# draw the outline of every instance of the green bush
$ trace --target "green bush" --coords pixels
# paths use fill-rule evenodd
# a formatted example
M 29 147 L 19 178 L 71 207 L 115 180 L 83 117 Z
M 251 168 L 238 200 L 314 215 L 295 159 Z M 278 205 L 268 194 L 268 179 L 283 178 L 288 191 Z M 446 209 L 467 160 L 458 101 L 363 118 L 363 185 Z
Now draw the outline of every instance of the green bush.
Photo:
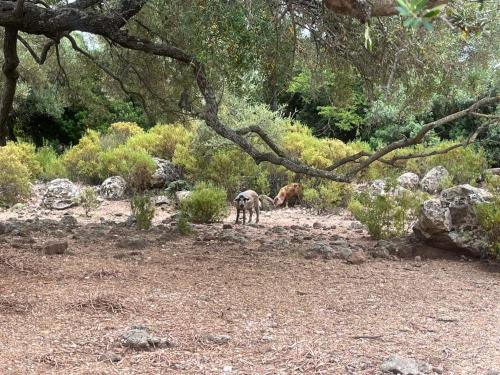
M 154 217 L 155 209 L 154 203 L 149 195 L 145 194 L 137 194 L 132 198 L 131 203 L 131 209 L 136 221 L 137 228 L 142 230 L 146 230 L 150 229 L 152 225 L 152 221 Z
M 491 254 L 495 257 L 500 259 L 500 195 L 495 195 L 494 201 L 490 202 L 480 203 L 475 206 L 475 211 L 480 225 L 488 234 L 489 239 L 491 243 L 490 250 Z
M 98 174 L 101 180 L 105 179 L 112 176 L 118 175 L 123 177 L 131 188 L 136 191 L 141 191 L 146 189 L 156 168 L 154 161 L 148 153 L 141 149 L 132 149 L 127 145 L 122 145 L 105 151 L 100 155 L 98 169 Z
M 128 145 L 133 148 L 142 148 L 152 155 L 156 157 L 172 160 L 176 149 L 178 145 L 189 145 L 194 134 L 189 127 L 181 124 L 158 124 L 145 133 L 136 134 L 127 141 Z
M 352 193 L 352 188 L 349 184 L 332 181 L 316 181 L 311 184 L 306 182 L 304 185 L 303 202 L 306 206 L 315 210 L 319 214 L 331 211 L 335 208 L 340 206 L 344 206 L 348 203 Z
M 58 178 L 67 178 L 67 172 L 63 162 L 59 157 L 56 152 L 52 147 L 48 146 L 43 146 L 37 150 L 36 155 L 36 159 L 41 167 L 41 171 L 39 177 L 45 181 L 49 181 Z
M 389 183 L 385 195 L 372 195 L 368 192 L 364 192 L 357 194 L 350 202 L 348 207 L 358 221 L 366 225 L 370 234 L 377 239 L 385 238 L 400 237 L 406 234 L 417 217 L 421 204 L 429 197 L 424 193 L 419 192 L 415 193 L 407 190 L 400 190 L 396 192 L 388 192 L 391 188 Z
M 12 153 L 12 148 L 0 147 L 0 206 L 9 206 L 28 198 L 31 194 L 31 188 L 30 183 L 31 173 L 28 168 L 19 158 L 17 153 Z
M 178 216 L 177 221 L 177 227 L 179 231 L 182 235 L 187 235 L 193 232 L 193 230 L 188 216 L 185 214 L 180 213 Z
M 210 223 L 222 220 L 227 215 L 227 196 L 224 190 L 207 183 L 198 183 L 195 187 L 194 191 L 185 199 L 180 202 L 180 213 L 189 219 L 189 221 L 197 223 Z
M 144 133 L 144 131 L 137 123 L 131 122 L 115 122 L 117 123 L 112 123 L 105 134 L 101 135 L 100 140 L 101 146 L 105 149 L 113 148 L 126 143 L 128 139 L 134 136 L 139 135 Z
M 81 138 L 79 143 L 67 151 L 62 156 L 62 160 L 71 179 L 93 184 L 100 182 L 100 164 L 99 160 L 103 150 L 100 141 L 100 134 L 96 131 L 90 130 Z
M 165 190 L 167 194 L 171 195 L 175 195 L 176 192 L 184 190 L 190 190 L 193 188 L 192 184 L 187 181 L 183 180 L 177 180 L 172 182 L 171 182 Z
M 96 191 L 92 188 L 87 186 L 80 194 L 76 200 L 77 204 L 79 204 L 85 210 L 85 214 L 88 218 L 91 212 L 99 207 L 100 203 Z
M 443 154 L 434 155 L 429 157 L 412 159 L 406 165 L 407 170 L 418 174 L 422 176 L 428 171 L 434 167 L 441 165 L 447 169 L 453 179 L 453 183 L 457 184 L 470 183 L 474 184 L 488 166 L 487 158 L 485 152 L 480 148 L 472 145 L 467 147 L 460 147 Z M 427 147 L 423 145 L 416 146 L 415 150 L 420 152 L 424 151 L 427 152 L 437 150 L 441 150 L 451 146 L 455 142 L 443 142 L 438 145 L 433 147 Z
M 34 145 L 29 143 L 23 142 L 7 142 L 7 145 L 2 148 L 5 153 L 12 155 L 18 159 L 27 169 L 29 174 L 29 179 L 32 180 L 36 179 L 41 173 L 41 168 L 39 163 L 36 157 L 36 149 Z

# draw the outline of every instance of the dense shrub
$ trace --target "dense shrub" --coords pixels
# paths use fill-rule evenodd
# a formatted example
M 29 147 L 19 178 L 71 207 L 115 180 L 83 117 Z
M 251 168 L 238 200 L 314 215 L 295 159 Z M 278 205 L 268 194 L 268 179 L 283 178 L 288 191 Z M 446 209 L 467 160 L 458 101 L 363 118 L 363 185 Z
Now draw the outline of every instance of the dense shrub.
M 194 134 L 190 129 L 190 127 L 180 124 L 158 124 L 149 130 L 148 132 L 135 135 L 128 140 L 128 145 L 133 148 L 142 148 L 153 156 L 170 160 L 173 158 L 177 145 L 189 145 Z
M 194 191 L 185 199 L 180 202 L 180 207 L 181 215 L 184 215 L 189 218 L 189 221 L 197 223 L 210 223 L 222 220 L 227 215 L 227 196 L 225 191 L 210 184 L 204 183 L 200 183 L 195 186 Z
M 303 203 L 308 207 L 316 210 L 318 214 L 330 211 L 339 206 L 344 206 L 348 203 L 352 193 L 352 188 L 349 184 L 330 181 L 315 181 L 312 183 L 305 183 L 303 198 Z
M 497 194 L 492 202 L 480 203 L 475 206 L 475 211 L 479 222 L 481 226 L 488 234 L 489 239 L 491 243 L 490 251 L 493 256 L 500 258 L 500 195 Z
M 39 176 L 42 180 L 49 181 L 58 178 L 63 178 L 67 177 L 67 171 L 63 162 L 59 157 L 56 152 L 52 147 L 48 146 L 43 146 L 37 150 L 36 155 L 36 159 L 41 167 L 41 171 Z
M 149 195 L 145 194 L 137 194 L 132 198 L 131 203 L 131 207 L 132 213 L 136 220 L 137 229 L 146 230 L 150 229 L 152 225 L 152 221 L 154 217 L 155 209 L 154 203 Z
M 27 169 L 29 174 L 29 179 L 33 180 L 38 177 L 41 171 L 40 165 L 36 157 L 36 150 L 34 145 L 29 143 L 23 142 L 7 142 L 7 145 L 2 148 L 5 153 L 13 156 L 19 160 Z
M 122 176 L 127 182 L 130 187 L 137 191 L 143 190 L 147 187 L 156 168 L 155 164 L 152 158 L 147 152 L 142 149 L 132 149 L 125 144 L 120 146 L 107 150 L 100 155 L 99 162 L 99 177 L 103 180 L 109 177 L 117 175 Z
M 349 204 L 349 209 L 353 214 L 357 220 L 366 225 L 370 234 L 377 239 L 386 238 L 399 237 L 405 235 L 409 230 L 416 219 L 421 205 L 428 196 L 424 193 L 419 192 L 415 193 L 404 189 L 397 191 L 390 191 L 392 184 L 387 184 L 386 190 L 385 194 L 379 195 L 370 194 L 370 192 L 363 192 L 356 194 Z
M 29 197 L 31 192 L 30 179 L 31 174 L 27 166 L 19 159 L 17 154 L 12 152 L 12 145 L 9 150 L 7 147 L 0 147 L 0 206 L 9 206 L 25 199 Z
M 414 172 L 422 176 L 429 170 L 434 167 L 440 165 L 444 166 L 450 173 L 453 179 L 453 183 L 457 184 L 468 183 L 474 183 L 481 175 L 484 170 L 488 165 L 486 155 L 482 149 L 471 145 L 467 147 L 460 147 L 452 150 L 444 154 L 434 155 L 429 157 L 412 159 L 407 163 L 407 170 Z M 427 152 L 435 150 L 441 150 L 455 144 L 452 142 L 443 142 L 438 145 L 433 147 L 427 147 L 420 145 L 415 149 L 418 151 L 423 151 Z
M 112 124 L 111 124 L 106 133 L 102 135 L 100 140 L 101 146 L 105 149 L 116 147 L 125 143 L 130 138 L 137 135 L 143 134 L 144 130 L 136 123 L 132 122 L 117 122 Z
M 100 181 L 100 169 L 99 160 L 103 150 L 100 141 L 100 137 L 98 132 L 90 130 L 81 138 L 79 143 L 70 149 L 62 155 L 62 159 L 63 163 L 66 168 L 70 178 L 74 180 L 77 180 L 88 183 L 96 183 Z

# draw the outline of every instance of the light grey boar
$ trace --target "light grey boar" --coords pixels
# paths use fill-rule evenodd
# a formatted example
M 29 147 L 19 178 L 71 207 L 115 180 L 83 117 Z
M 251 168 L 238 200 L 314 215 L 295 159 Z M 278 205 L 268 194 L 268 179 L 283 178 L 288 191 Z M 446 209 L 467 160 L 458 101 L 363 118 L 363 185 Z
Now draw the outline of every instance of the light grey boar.
M 247 190 L 238 194 L 235 199 L 234 202 L 237 210 L 237 214 L 235 223 L 239 223 L 240 212 L 242 212 L 243 226 L 246 222 L 246 211 L 249 211 L 249 218 L 248 222 L 250 223 L 252 219 L 254 209 L 256 214 L 256 219 L 255 223 L 259 222 L 260 207 L 259 196 L 255 191 L 251 190 Z

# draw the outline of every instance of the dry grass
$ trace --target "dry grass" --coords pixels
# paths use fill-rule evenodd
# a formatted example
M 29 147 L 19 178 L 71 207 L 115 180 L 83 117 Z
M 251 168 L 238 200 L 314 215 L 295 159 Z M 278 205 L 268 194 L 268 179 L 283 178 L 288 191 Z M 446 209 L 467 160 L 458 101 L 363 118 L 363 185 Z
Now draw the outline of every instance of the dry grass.
M 132 234 L 128 229 L 104 228 L 92 230 L 82 227 L 70 241 L 71 256 L 45 256 L 33 250 L 20 251 L 9 245 L 0 246 L 0 360 L 2 374 L 371 374 L 378 374 L 379 365 L 391 354 L 400 354 L 429 362 L 443 369 L 443 374 L 484 374 L 500 365 L 500 277 L 497 269 L 484 267 L 480 263 L 442 260 L 420 262 L 373 260 L 359 266 L 349 265 L 339 260 L 307 260 L 299 256 L 302 243 L 274 247 L 266 230 L 280 220 L 263 217 L 264 228 L 237 228 L 253 240 L 246 244 L 210 240 L 197 242 L 195 238 L 219 231 L 220 225 L 198 228 L 198 233 L 188 238 L 172 236 L 164 229 Z M 121 332 L 134 325 L 146 325 L 159 337 L 172 337 L 179 346 L 140 353 L 115 344 Z M 334 230 L 308 230 L 311 237 L 341 235 L 369 246 L 370 242 L 360 234 L 350 232 L 350 220 L 330 217 L 338 227 Z M 126 256 L 130 251 L 114 247 L 116 236 L 141 235 L 147 240 L 148 248 L 135 252 L 140 256 Z M 205 339 L 210 335 L 231 337 L 227 343 L 216 344 Z M 122 356 L 118 362 L 98 360 L 106 352 Z M 50 233 L 37 233 L 37 243 L 50 239 Z M 289 232 L 275 238 L 290 238 Z

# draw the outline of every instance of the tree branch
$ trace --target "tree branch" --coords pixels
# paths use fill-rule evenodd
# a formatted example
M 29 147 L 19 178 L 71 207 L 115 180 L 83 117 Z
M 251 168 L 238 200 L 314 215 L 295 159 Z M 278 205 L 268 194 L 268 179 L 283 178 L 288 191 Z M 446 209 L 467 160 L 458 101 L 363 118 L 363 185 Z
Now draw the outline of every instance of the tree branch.
M 256 125 L 247 127 L 236 130 L 236 134 L 245 135 L 250 133 L 254 133 L 258 135 L 269 147 L 275 154 L 279 156 L 284 158 L 288 157 L 284 151 L 277 145 L 273 141 L 267 133 L 263 129 Z
M 23 45 L 28 51 L 36 62 L 40 65 L 44 64 L 45 61 L 52 46 L 56 44 L 56 40 L 52 40 L 45 44 L 39 57 L 34 50 L 30 45 L 22 36 L 18 35 L 17 38 Z
M 355 168 L 354 168 L 347 174 L 351 177 L 374 162 L 380 159 L 392 151 L 402 148 L 415 145 L 421 142 L 425 136 L 427 134 L 436 127 L 456 120 L 465 116 L 479 108 L 486 105 L 495 103 L 500 101 L 500 96 L 490 97 L 481 99 L 466 109 L 452 114 L 435 121 L 425 124 L 421 129 L 414 137 L 402 139 L 394 142 L 374 153 Z

